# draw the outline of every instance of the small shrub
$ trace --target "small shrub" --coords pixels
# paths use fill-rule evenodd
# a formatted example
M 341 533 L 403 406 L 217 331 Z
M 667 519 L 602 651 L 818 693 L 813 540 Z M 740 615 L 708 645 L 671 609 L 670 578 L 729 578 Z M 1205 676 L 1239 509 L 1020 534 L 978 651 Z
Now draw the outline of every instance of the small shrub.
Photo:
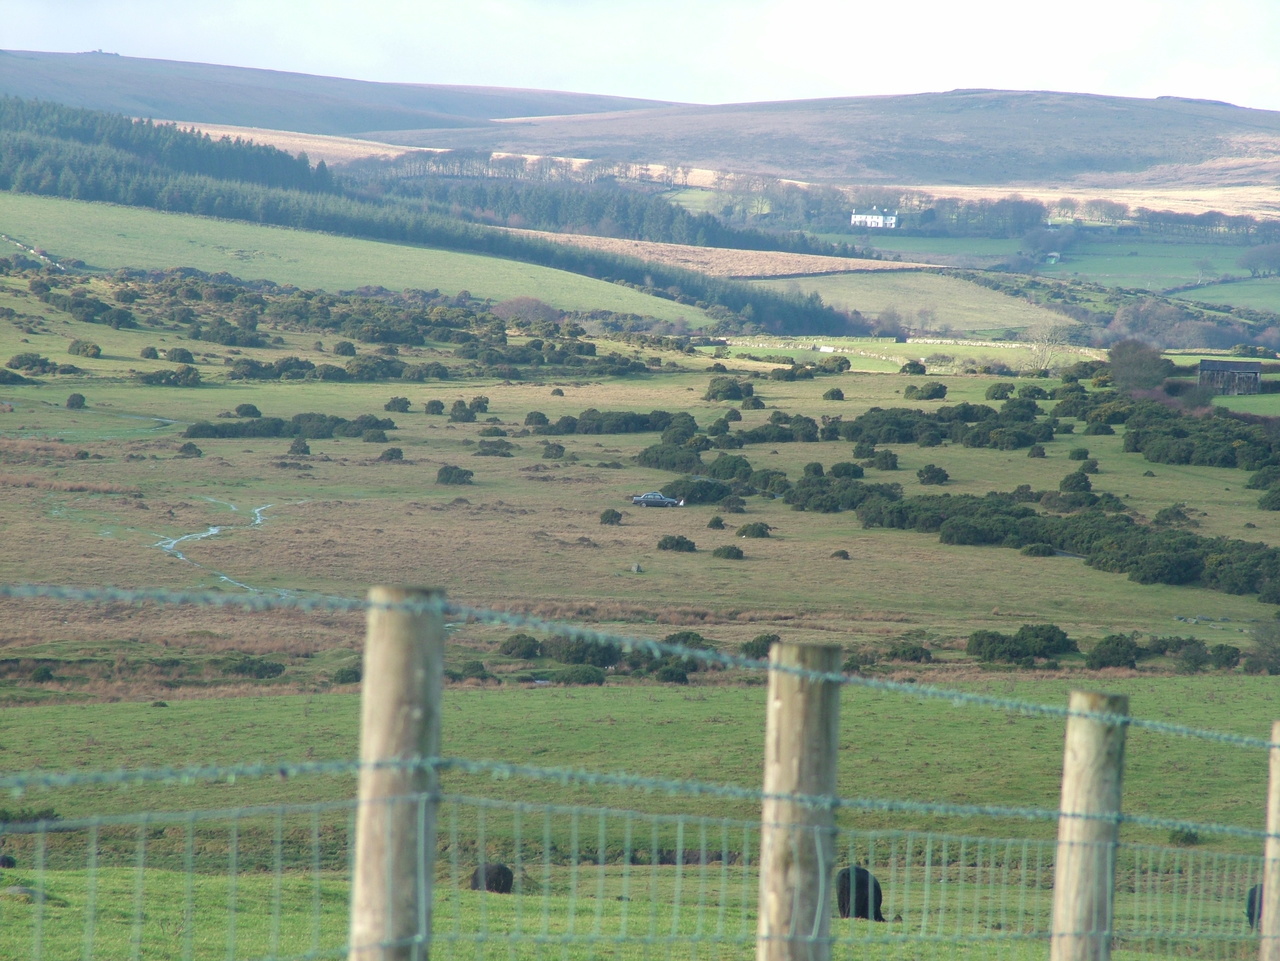
M 188 441 L 181 446 L 177 453 L 177 457 L 188 458 L 198 458 L 203 456 L 203 451 L 196 445 L 192 442 Z
M 715 530 L 723 530 L 725 526 L 723 518 L 719 515 L 715 515 L 708 521 L 707 528 Z
M 86 401 L 84 395 L 79 393 L 72 393 L 67 399 L 65 407 L 72 410 L 83 409 L 86 405 Z
M 616 510 L 611 508 L 603 511 L 600 515 L 599 521 L 601 525 L 610 526 L 620 526 L 622 519 L 622 514 Z
M 427 401 L 424 406 L 424 410 L 427 415 L 439 416 L 444 414 L 445 410 L 443 402 L 439 399 Z
M 990 385 L 986 390 L 985 395 L 985 399 L 992 400 L 1006 400 L 1012 396 L 1015 388 L 1015 384 L 1004 382 L 1001 382 Z
M 540 657 L 542 653 L 541 644 L 532 636 L 522 633 L 509 636 L 502 644 L 499 649 L 500 654 L 518 659 L 529 660 Z
M 172 363 L 187 364 L 194 364 L 195 360 L 190 350 L 180 347 L 169 348 L 165 353 L 165 359 Z
M 1056 552 L 1054 547 L 1050 544 L 1046 543 L 1033 543 L 1023 547 L 1020 552 L 1023 556 L 1034 557 L 1050 557 L 1055 556 Z
M 159 358 L 158 350 L 153 346 L 144 346 L 140 352 L 140 358 L 143 359 L 155 360 Z
M 666 535 L 659 540 L 657 547 L 659 550 L 681 552 L 696 552 L 696 544 L 689 539 L 681 535 Z
M 929 663 L 933 660 L 931 652 L 921 644 L 903 641 L 899 641 L 891 645 L 886 655 L 889 660 L 916 663 Z
M 542 457 L 544 459 L 562 459 L 565 455 L 565 447 L 557 443 L 547 442 L 544 447 Z
M 941 485 L 946 483 L 949 479 L 949 475 L 946 470 L 933 464 L 929 464 L 917 471 L 917 475 L 919 482 L 923 485 Z
M 1033 458 L 1046 458 L 1046 452 L 1044 446 L 1039 444 L 1033 444 L 1028 451 L 1028 457 Z
M 51 667 L 47 665 L 41 665 L 34 669 L 30 676 L 30 680 L 34 683 L 45 683 L 54 680 L 54 673 Z
M 772 528 L 767 524 L 762 522 L 756 522 L 740 526 L 735 535 L 742 538 L 748 538 L 757 539 L 770 537 L 770 532 Z
M 472 485 L 473 471 L 447 464 L 438 469 L 436 480 L 436 484 L 451 485 Z
M 402 461 L 404 457 L 402 449 L 397 447 L 386 448 L 379 456 L 378 460 L 383 462 Z
M 410 402 L 407 397 L 393 396 L 384 406 L 384 410 L 392 412 L 403 413 L 409 412 L 410 408 Z
M 90 358 L 97 358 L 101 357 L 102 351 L 99 345 L 86 340 L 77 339 L 72 341 L 68 348 L 68 354 L 75 356 L 80 356 Z
M 1186 847 L 1197 846 L 1200 842 L 1200 837 L 1197 831 L 1190 829 L 1176 828 L 1170 831 L 1169 838 L 1169 843 L 1173 846 Z
M 289 454 L 302 456 L 311 454 L 311 450 L 305 438 L 301 436 L 297 436 L 292 442 L 289 449 Z
M 900 374 L 913 375 L 919 376 L 927 373 L 926 366 L 918 361 L 913 360 L 903 364 L 899 371 Z
M 463 678 L 487 679 L 492 676 L 486 669 L 482 661 L 476 660 L 470 660 L 463 663 L 460 672 Z
M 660 667 L 652 676 L 657 680 L 665 683 L 688 684 L 688 673 L 682 665 L 669 663 Z
M 353 665 L 340 668 L 335 671 L 332 678 L 333 684 L 346 684 L 359 683 L 362 679 L 362 667 Z
M 553 388 L 551 392 L 550 391 L 551 396 L 564 397 L 564 392 L 561 388 L 557 388 Z
M 333 348 L 333 353 L 339 356 L 356 357 L 356 346 L 350 341 L 343 340 L 336 343 Z
M 714 558 L 739 560 L 743 559 L 745 555 L 741 548 L 734 545 L 724 545 L 713 550 L 712 555 Z
M 262 415 L 260 410 L 254 404 L 248 403 L 243 403 L 236 406 L 234 412 L 237 417 L 246 418 L 260 418 Z
M 843 401 L 845 397 L 843 392 L 840 388 L 834 387 L 826 391 L 822 396 L 823 400 L 832 401 Z
M 771 647 L 781 641 L 780 635 L 773 633 L 764 633 L 758 635 L 751 640 L 740 645 L 739 653 L 744 657 L 762 660 L 768 658 Z
M 1103 638 L 1086 656 L 1086 668 L 1093 670 L 1109 667 L 1122 667 L 1135 668 L 1140 649 L 1132 636 L 1123 634 L 1114 634 Z
M 739 407 L 743 410 L 757 410 L 764 409 L 765 405 L 763 399 L 758 396 L 746 397 L 741 403 Z
M 898 469 L 898 458 L 895 452 L 887 449 L 883 449 L 875 452 L 871 459 L 871 466 L 876 469 L 884 471 L 892 471 Z
M 286 667 L 281 663 L 245 655 L 233 661 L 224 668 L 224 673 L 260 679 L 267 679 L 276 677 L 284 673 Z
M 371 428 L 361 432 L 361 441 L 367 443 L 386 443 L 388 439 L 385 431 L 379 428 Z
M 850 559 L 850 555 L 848 551 L 844 549 L 839 549 L 831 553 L 830 558 L 837 559 L 848 560 Z
M 449 413 L 449 421 L 457 423 L 469 423 L 476 421 L 476 411 L 469 407 L 466 402 L 459 399 L 452 404 Z
M 1241 650 L 1233 645 L 1223 644 L 1218 644 L 1208 650 L 1209 661 L 1214 669 L 1224 670 L 1236 667 L 1241 658 Z
M 594 685 L 599 686 L 604 684 L 606 676 L 605 671 L 601 668 L 586 664 L 577 664 L 555 673 L 552 678 L 556 683 L 564 685 Z
M 1068 456 L 1069 460 L 1078 461 L 1086 461 L 1089 457 L 1089 450 L 1086 448 L 1075 448 L 1070 450 Z

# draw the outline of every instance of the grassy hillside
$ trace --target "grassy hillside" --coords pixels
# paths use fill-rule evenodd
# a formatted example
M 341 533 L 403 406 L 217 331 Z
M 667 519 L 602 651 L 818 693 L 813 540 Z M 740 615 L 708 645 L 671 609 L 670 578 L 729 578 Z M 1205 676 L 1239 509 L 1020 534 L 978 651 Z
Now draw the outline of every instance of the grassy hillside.
M 371 83 L 260 70 L 129 58 L 97 53 L 64 54 L 0 51 L 0 93 L 165 119 L 364 137 L 394 143 L 658 163 L 676 162 L 702 169 L 748 171 L 821 182 L 951 185 L 1047 183 L 1068 193 L 1074 184 L 1132 190 L 1144 183 L 1156 186 L 1268 183 L 1275 178 L 1274 162 L 1265 159 L 1280 138 L 1280 114 L 1214 102 L 1165 97 L 1152 100 L 1037 91 L 964 90 L 913 95 L 703 106 L 538 91 Z M 545 117 L 507 125 L 496 120 Z
M 158 269 L 182 266 L 316 289 L 337 290 L 377 284 L 394 289 L 436 287 L 449 294 L 468 289 L 474 295 L 500 301 L 520 296 L 533 296 L 566 310 L 602 309 L 653 316 L 666 320 L 705 321 L 701 311 L 571 273 L 495 258 L 182 215 L 0 192 L 0 232 L 26 245 L 41 248 L 60 258 L 82 260 L 93 269 L 108 271 L 125 266 Z
M 100 53 L 53 53 L 0 50 L 0 93 L 162 120 L 196 121 L 351 136 L 372 130 L 432 127 L 484 126 L 499 118 L 628 110 L 659 105 L 654 101 L 574 93 L 418 84 L 376 83 L 248 68 L 125 57 Z

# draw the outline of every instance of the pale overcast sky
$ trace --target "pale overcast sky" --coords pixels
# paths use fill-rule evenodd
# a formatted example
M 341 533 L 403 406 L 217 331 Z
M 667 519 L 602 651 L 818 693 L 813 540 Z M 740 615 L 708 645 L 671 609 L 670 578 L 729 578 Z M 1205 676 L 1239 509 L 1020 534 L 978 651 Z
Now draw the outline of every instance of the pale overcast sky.
M 1177 96 L 1228 101 L 1241 106 L 1280 110 L 1280 0 L 967 0 L 920 0 L 904 5 L 883 0 L 482 0 L 205 0 L 5 0 L 0 6 L 0 49 L 55 51 L 102 50 L 128 56 L 236 65 L 376 81 L 520 87 L 704 103 L 739 102 L 909 93 L 977 87 L 1066 91 L 1136 97 Z

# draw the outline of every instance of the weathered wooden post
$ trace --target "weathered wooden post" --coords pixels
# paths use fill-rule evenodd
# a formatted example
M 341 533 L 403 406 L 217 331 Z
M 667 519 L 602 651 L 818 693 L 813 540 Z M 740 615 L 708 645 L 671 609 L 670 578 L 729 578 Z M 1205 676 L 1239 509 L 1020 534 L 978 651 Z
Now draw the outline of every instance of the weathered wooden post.
M 442 600 L 442 593 L 425 589 L 377 587 L 370 589 L 362 696 L 359 791 L 352 893 L 349 961 L 424 961 L 429 953 L 437 796 L 437 774 L 414 761 L 439 756 L 443 637 L 443 613 L 425 606 Z
M 833 674 L 838 671 L 840 647 L 780 643 L 772 647 L 768 692 L 760 856 L 757 961 L 828 961 L 831 952 L 830 933 L 831 890 L 834 853 L 834 814 L 831 808 L 815 807 L 777 797 L 782 795 L 835 796 L 839 721 L 840 682 L 807 678 L 775 668 L 785 668 Z
M 1261 916 L 1258 926 L 1261 932 L 1260 961 L 1280 961 L 1280 746 L 1280 722 L 1274 722 L 1271 734 L 1272 747 L 1269 752 L 1269 780 L 1262 889 L 1259 900 Z
M 1120 814 L 1126 723 L 1078 716 L 1082 714 L 1128 715 L 1128 697 L 1075 691 L 1070 693 L 1064 759 L 1054 885 L 1051 961 L 1107 961 L 1110 957 L 1112 931 L 1115 858 Z

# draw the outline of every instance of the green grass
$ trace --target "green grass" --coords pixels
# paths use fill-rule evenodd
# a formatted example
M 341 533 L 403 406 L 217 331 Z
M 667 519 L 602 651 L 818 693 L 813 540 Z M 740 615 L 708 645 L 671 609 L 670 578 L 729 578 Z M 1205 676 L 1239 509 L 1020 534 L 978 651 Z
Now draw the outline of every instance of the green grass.
M 953 330 L 957 331 L 1018 329 L 1064 323 L 1063 316 L 1032 304 L 941 274 L 905 271 L 874 271 L 870 272 L 788 280 L 754 282 L 784 291 L 797 288 L 806 293 L 817 292 L 824 302 L 841 309 L 856 310 L 868 316 L 879 316 L 891 310 L 898 313 L 904 326 L 939 331 Z
M 108 271 L 123 267 L 158 269 L 192 267 L 212 273 L 223 271 L 244 279 L 264 279 L 305 288 L 334 291 L 378 284 L 391 288 L 437 288 L 449 295 L 466 289 L 476 296 L 501 301 L 520 296 L 534 296 L 567 311 L 601 309 L 652 316 L 668 321 L 702 318 L 699 310 L 575 274 L 497 258 L 177 214 L 0 192 L 0 231 L 30 246 L 43 248 L 61 259 L 80 259 L 94 269 Z

